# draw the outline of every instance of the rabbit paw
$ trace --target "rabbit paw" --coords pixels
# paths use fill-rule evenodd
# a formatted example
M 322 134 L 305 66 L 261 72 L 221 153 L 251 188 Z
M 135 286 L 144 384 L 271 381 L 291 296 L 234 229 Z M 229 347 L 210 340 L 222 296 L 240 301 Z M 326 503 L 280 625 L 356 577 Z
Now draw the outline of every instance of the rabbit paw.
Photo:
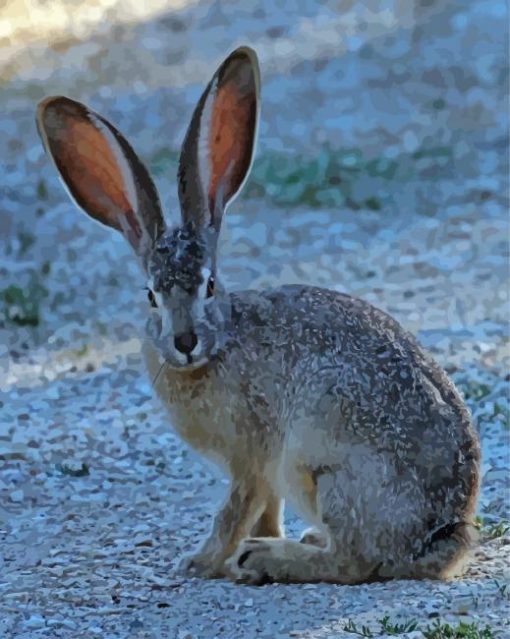
M 301 543 L 308 544 L 322 548 L 326 548 L 328 544 L 328 539 L 327 535 L 316 528 L 309 528 L 304 530 L 299 540 Z
M 211 556 L 199 553 L 192 555 L 186 555 L 180 562 L 178 568 L 178 573 L 190 577 L 198 577 L 206 579 L 211 579 L 224 577 L 225 575 L 222 564 L 214 560 Z
M 226 563 L 227 568 L 231 576 L 236 582 L 257 585 L 263 585 L 272 582 L 277 579 L 276 575 L 272 574 L 272 565 L 274 561 L 273 548 L 271 542 L 264 539 L 256 538 L 247 538 L 241 542 L 238 548 L 234 554 Z

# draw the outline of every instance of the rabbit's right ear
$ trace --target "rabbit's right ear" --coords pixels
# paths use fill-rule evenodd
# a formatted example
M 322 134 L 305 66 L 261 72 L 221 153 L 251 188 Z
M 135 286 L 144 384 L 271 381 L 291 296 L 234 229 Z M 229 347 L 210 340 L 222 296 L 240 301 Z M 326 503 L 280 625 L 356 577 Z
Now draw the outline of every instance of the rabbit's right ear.
M 228 56 L 218 69 L 198 102 L 184 140 L 179 167 L 179 196 L 183 220 L 199 226 L 212 226 L 219 231 L 221 218 L 228 203 L 239 191 L 248 173 L 252 159 L 256 134 L 259 106 L 260 74 L 255 52 L 247 47 L 240 47 Z
M 63 96 L 45 98 L 37 107 L 37 127 L 45 148 L 51 157 L 62 179 L 76 203 L 89 215 L 100 222 L 122 232 L 140 258 L 144 267 L 153 244 L 164 230 L 164 223 L 157 191 L 146 169 L 126 140 L 109 122 L 80 103 Z

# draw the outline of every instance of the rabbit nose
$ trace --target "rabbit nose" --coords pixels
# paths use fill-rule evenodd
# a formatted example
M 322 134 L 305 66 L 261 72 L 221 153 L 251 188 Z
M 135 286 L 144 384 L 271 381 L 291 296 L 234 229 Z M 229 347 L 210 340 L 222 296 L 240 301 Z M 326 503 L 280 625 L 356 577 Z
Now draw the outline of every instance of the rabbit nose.
M 176 349 L 180 352 L 184 354 L 190 354 L 194 349 L 197 343 L 197 338 L 196 334 L 192 331 L 178 335 L 174 339 L 174 344 Z

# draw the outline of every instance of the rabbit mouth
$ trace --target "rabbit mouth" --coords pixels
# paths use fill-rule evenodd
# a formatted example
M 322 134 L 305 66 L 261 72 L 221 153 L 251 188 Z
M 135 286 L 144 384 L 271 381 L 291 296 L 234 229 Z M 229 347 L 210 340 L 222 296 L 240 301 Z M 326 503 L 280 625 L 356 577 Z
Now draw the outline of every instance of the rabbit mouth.
M 173 348 L 164 358 L 165 366 L 177 370 L 190 371 L 202 367 L 210 361 L 210 359 L 205 352 L 189 353 L 182 353 Z
M 186 373 L 193 372 L 205 367 L 210 363 L 210 358 L 203 356 L 195 358 L 191 356 L 187 356 L 187 362 L 178 362 L 174 359 L 165 358 L 162 368 L 168 368 L 175 371 Z
M 187 358 L 187 362 L 186 366 L 182 366 L 181 368 L 185 368 L 187 370 L 194 370 L 203 366 L 209 362 L 209 359 L 204 355 L 198 357 L 194 357 L 188 354 Z

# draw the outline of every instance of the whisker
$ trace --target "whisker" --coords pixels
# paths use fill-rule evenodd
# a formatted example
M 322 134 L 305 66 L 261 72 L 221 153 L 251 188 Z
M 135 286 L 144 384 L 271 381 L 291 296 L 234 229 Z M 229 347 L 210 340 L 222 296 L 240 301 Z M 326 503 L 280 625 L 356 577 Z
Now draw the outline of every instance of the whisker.
M 160 375 L 163 369 L 167 363 L 168 362 L 164 361 L 163 362 L 160 368 L 153 381 L 152 380 L 152 385 L 154 386 Z

